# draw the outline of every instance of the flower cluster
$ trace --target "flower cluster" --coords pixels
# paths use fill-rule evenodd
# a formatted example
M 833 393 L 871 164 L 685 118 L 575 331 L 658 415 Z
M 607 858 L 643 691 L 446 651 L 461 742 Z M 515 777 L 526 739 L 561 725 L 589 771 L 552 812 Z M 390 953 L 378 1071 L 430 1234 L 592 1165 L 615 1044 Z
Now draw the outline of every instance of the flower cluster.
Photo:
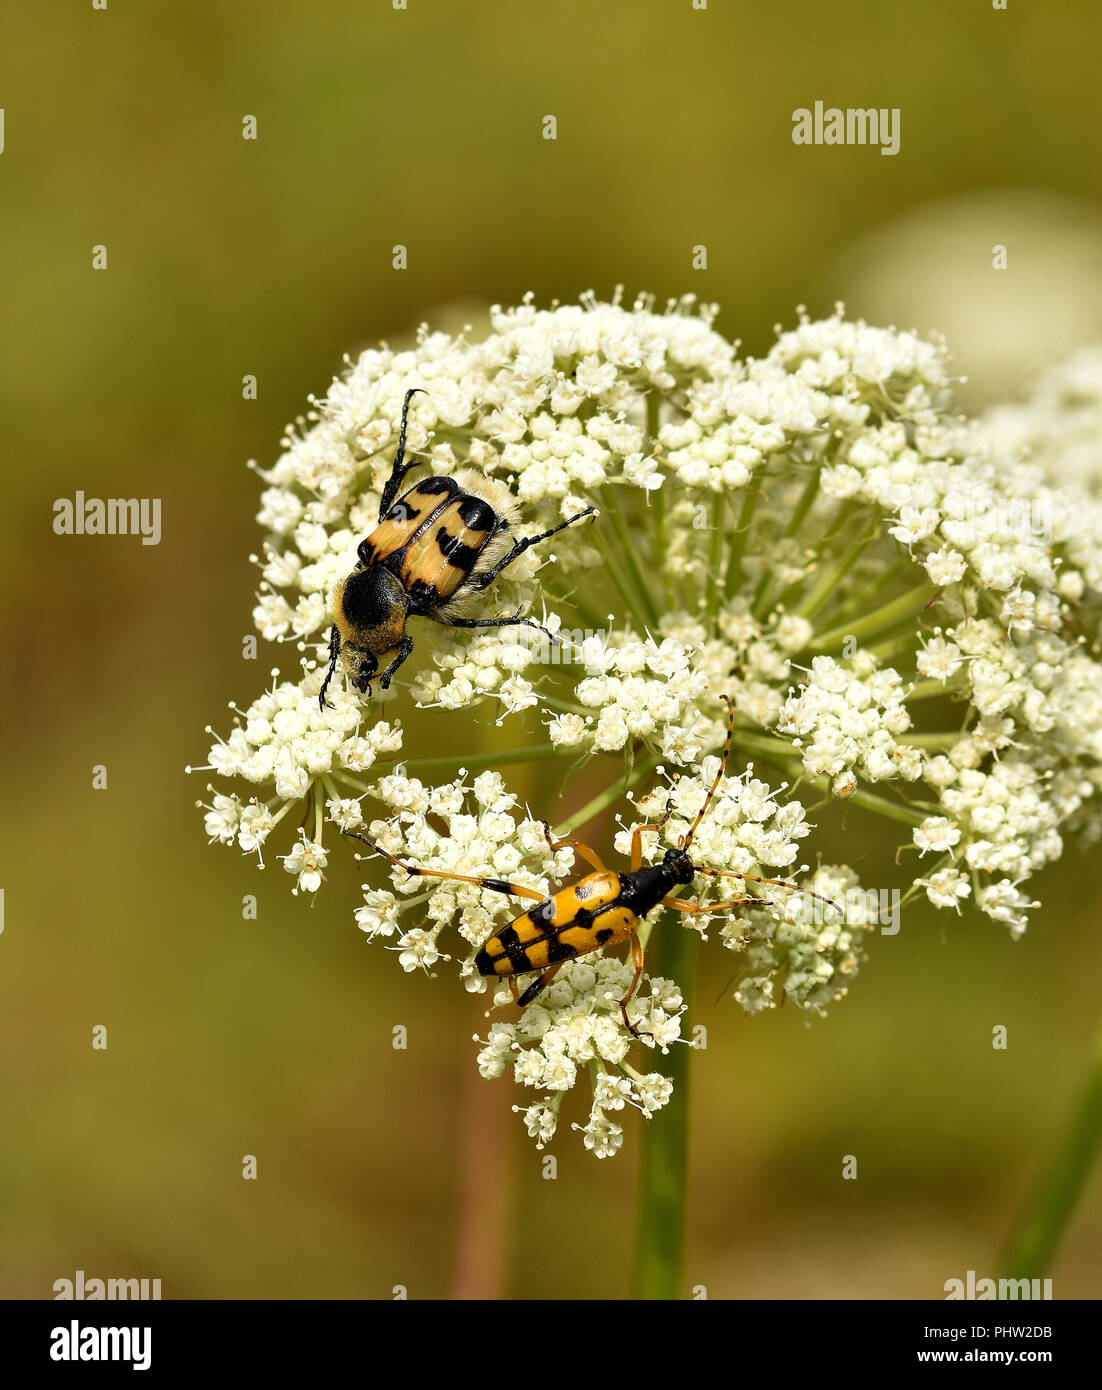
M 550 876 L 562 877 L 571 865 L 571 850 L 550 851 L 542 821 L 515 817 L 516 797 L 506 790 L 501 774 L 491 771 L 478 775 L 469 786 L 462 775 L 444 785 L 426 785 L 400 768 L 371 786 L 371 795 L 389 814 L 366 825 L 367 837 L 387 853 L 428 872 L 507 881 L 546 894 Z M 437 943 L 443 929 L 454 925 L 469 948 L 460 969 L 469 990 L 484 990 L 486 982 L 474 972 L 474 954 L 498 926 L 524 909 L 524 903 L 493 890 L 444 878 L 413 878 L 396 865 L 390 867 L 397 894 L 367 889 L 356 919 L 369 938 L 397 936 L 401 965 L 408 971 L 433 965 L 444 955 Z M 415 908 L 418 924 L 401 930 L 400 917 Z
M 672 805 L 662 837 L 648 836 L 647 859 L 686 834 L 725 737 L 724 694 L 735 706 L 733 764 L 693 841 L 694 863 L 728 874 L 792 881 L 807 892 L 770 886 L 766 906 L 679 917 L 740 953 L 736 1000 L 752 1014 L 788 999 L 815 1014 L 846 992 L 874 920 L 849 866 L 800 868 L 797 844 L 816 824 L 858 835 L 878 815 L 904 845 L 903 901 L 978 912 L 1020 935 L 1035 899 L 1028 880 L 1060 854 L 1069 835 L 1102 833 L 1102 682 L 1097 597 L 1102 588 L 1102 503 L 1096 500 L 1102 357 L 1086 353 L 1044 381 L 1032 403 L 970 422 L 956 416 L 943 344 L 835 315 L 801 320 L 761 358 L 745 358 L 687 298 L 658 313 L 645 295 L 630 306 L 586 296 L 576 306 L 495 308 L 485 337 L 421 332 L 414 347 L 365 351 L 287 436 L 280 459 L 262 472 L 260 584 L 254 617 L 263 638 L 298 646 L 304 674 L 263 694 L 211 751 L 208 767 L 224 779 L 254 784 L 248 800 L 218 788 L 206 808 L 210 838 L 258 853 L 275 825 L 297 806 L 302 817 L 281 858 L 301 891 L 316 892 L 326 867 L 325 824 L 361 831 L 393 856 L 437 872 L 507 880 L 542 893 L 580 866 L 548 847 L 540 820 L 522 814 L 499 772 L 469 778 L 459 769 L 488 763 L 470 730 L 510 721 L 525 727 L 531 761 L 555 769 L 554 785 L 587 760 L 609 769 L 606 809 L 663 768 L 668 776 L 637 805 L 652 820 Z M 333 710 L 316 708 L 333 592 L 376 520 L 406 391 L 413 387 L 408 448 L 438 474 L 472 466 L 511 490 L 532 532 L 593 505 L 601 518 L 526 553 L 484 595 L 487 615 L 525 610 L 562 638 L 553 656 L 523 628 L 462 631 L 422 622 L 395 692 L 408 724 L 413 707 L 436 706 L 459 730 L 453 781 L 420 781 L 415 760 L 363 774 L 402 753 L 400 726 L 371 718 L 372 702 L 332 682 Z M 547 1142 L 564 1093 L 584 1074 L 595 1087 L 585 1140 L 598 1155 L 615 1151 L 625 1105 L 650 1115 L 666 1098 L 659 1079 L 632 1071 L 617 1003 L 628 966 L 596 955 L 573 962 L 515 1023 L 494 1022 L 479 1065 L 550 1094 L 524 1111 L 530 1133 Z M 483 987 L 473 963 L 479 946 L 520 907 L 498 893 L 446 879 L 408 878 L 394 867 L 391 888 L 368 887 L 357 920 L 368 936 L 393 937 L 404 969 L 430 968 L 454 951 L 468 988 Z M 678 1037 L 681 1003 L 674 982 L 650 980 L 633 1006 L 660 1046 Z M 697 907 L 746 896 L 752 884 L 703 875 L 683 896 Z M 636 822 L 623 823 L 616 846 L 627 853 Z M 823 909 L 822 898 L 846 901 L 844 919 Z
M 563 972 L 529 1005 L 516 1023 L 494 1022 L 477 1060 L 483 1077 L 498 1077 L 511 1068 L 515 1082 L 547 1093 L 525 1107 L 513 1107 L 522 1112 L 528 1132 L 542 1149 L 556 1134 L 562 1100 L 578 1079 L 579 1069 L 592 1076 L 592 1098 L 587 1123 L 573 1126 L 582 1133 L 585 1145 L 598 1157 L 612 1156 L 622 1145 L 623 1127 L 609 1115 L 632 1107 L 648 1118 L 666 1104 L 672 1093 L 672 1085 L 661 1072 L 641 1073 L 629 1060 L 632 1038 L 623 1028 L 618 1002 L 632 984 L 632 967 L 609 956 L 584 956 Z M 653 975 L 629 1004 L 629 1017 L 645 1045 L 665 1051 L 680 1038 L 683 1004 L 676 983 Z M 512 997 L 504 989 L 495 997 L 498 1004 L 507 1004 Z
M 912 722 L 904 701 L 905 691 L 901 677 L 892 667 L 878 668 L 867 652 L 844 665 L 827 655 L 814 656 L 810 671 L 798 691 L 787 698 L 775 726 L 780 733 L 791 737 L 793 746 L 800 750 L 803 765 L 811 774 L 830 776 L 835 794 L 846 795 L 856 789 L 858 779 L 873 782 L 899 777 L 912 782 L 922 774 L 923 755 L 904 740 Z
M 864 955 L 862 933 L 877 924 L 877 910 L 860 891 L 858 876 L 847 866 L 821 866 L 810 875 L 804 866 L 796 867 L 798 841 L 811 834 L 803 805 L 756 778 L 751 768 L 739 778 L 722 778 L 692 837 L 692 859 L 699 869 L 715 871 L 693 893 L 693 900 L 711 912 L 681 917 L 681 923 L 706 933 L 712 923 L 725 947 L 741 956 L 735 998 L 748 1013 L 758 1013 L 787 999 L 811 1014 L 824 1014 L 827 1005 L 842 998 Z M 668 813 L 660 835 L 643 843 L 644 859 L 652 862 L 688 837 L 719 765 L 715 758 L 704 759 L 698 780 L 679 779 L 667 789 L 655 789 L 637 806 L 646 823 L 656 823 Z M 615 847 L 629 853 L 635 824 L 620 830 Z
M 1041 374 L 1026 402 L 994 406 L 980 421 L 995 453 L 1029 458 L 1056 484 L 1075 484 L 1096 496 L 1102 491 L 1102 345 L 1085 346 Z
M 328 820 L 342 832 L 360 825 L 359 798 L 347 793 L 366 790 L 359 777 L 382 755 L 393 755 L 402 748 L 402 726 L 382 721 L 366 726 L 362 707 L 350 691 L 335 695 L 332 708 L 320 709 L 318 699 L 319 677 L 314 671 L 298 683 L 278 682 L 244 711 L 235 708 L 236 720 L 226 739 L 216 736 L 207 764 L 187 771 L 206 771 L 250 784 L 258 790 L 245 801 L 238 795 L 212 791 L 212 803 L 198 803 L 206 811 L 205 827 L 211 843 L 236 844 L 247 854 L 255 853 L 263 865 L 263 846 L 272 830 L 291 812 L 299 809 L 306 818 L 313 808 L 312 840 L 301 826 L 298 841 L 284 858 L 284 866 L 296 879 L 295 891 L 317 892 L 327 858 L 323 842 L 323 826 Z

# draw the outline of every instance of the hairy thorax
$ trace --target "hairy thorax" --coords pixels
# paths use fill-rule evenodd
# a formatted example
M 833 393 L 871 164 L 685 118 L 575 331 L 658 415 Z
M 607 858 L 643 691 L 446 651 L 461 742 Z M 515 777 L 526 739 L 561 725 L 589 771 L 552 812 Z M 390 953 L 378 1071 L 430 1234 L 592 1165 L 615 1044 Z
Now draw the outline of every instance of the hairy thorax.
M 345 664 L 355 663 L 357 653 L 367 652 L 378 656 L 396 647 L 404 634 L 408 609 L 408 596 L 399 581 L 388 571 L 378 566 L 356 569 L 343 583 L 336 596 L 335 609 L 336 624 L 340 633 Z

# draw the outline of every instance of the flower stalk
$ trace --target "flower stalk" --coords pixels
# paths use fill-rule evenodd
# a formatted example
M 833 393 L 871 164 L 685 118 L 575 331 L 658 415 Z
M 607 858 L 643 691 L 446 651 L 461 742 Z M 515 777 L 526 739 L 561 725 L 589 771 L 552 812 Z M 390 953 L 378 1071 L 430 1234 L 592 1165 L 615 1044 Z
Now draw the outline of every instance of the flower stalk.
M 648 1122 L 642 1135 L 637 1206 L 632 1297 L 643 1300 L 676 1300 L 685 1297 L 683 1272 L 688 1200 L 690 1077 L 694 1046 L 674 1046 L 661 1065 L 673 1088 L 673 1097 L 660 1116 Z M 678 980 L 687 1009 L 693 1008 L 700 938 L 696 932 L 682 927 L 666 912 L 650 934 L 648 968 L 652 974 Z
M 1014 1224 L 1000 1260 L 1000 1269 L 1005 1277 L 1016 1279 L 1049 1278 L 1059 1246 L 1097 1161 L 1102 1137 L 1102 1030 L 1100 1026 L 1093 1040 L 1085 1082 L 1055 1152 Z

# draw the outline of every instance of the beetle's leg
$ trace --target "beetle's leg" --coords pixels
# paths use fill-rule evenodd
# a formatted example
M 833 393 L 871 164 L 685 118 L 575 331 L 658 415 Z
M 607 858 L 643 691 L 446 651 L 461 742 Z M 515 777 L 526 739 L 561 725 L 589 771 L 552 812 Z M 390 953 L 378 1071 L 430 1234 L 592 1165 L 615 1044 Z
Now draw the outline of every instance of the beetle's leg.
M 662 828 L 658 825 L 644 825 L 636 828 L 632 834 L 631 849 L 631 872 L 637 872 L 642 866 L 642 836 L 645 831 L 658 831 Z
M 645 831 L 661 832 L 670 814 L 672 801 L 667 804 L 667 809 L 661 821 L 656 824 L 637 827 L 632 835 L 631 848 L 631 869 L 634 873 L 642 867 L 642 836 Z
M 597 513 L 597 507 L 589 507 L 547 531 L 536 535 L 522 538 L 514 542 L 510 550 L 505 553 L 490 570 L 471 576 L 468 582 L 476 590 L 484 589 L 510 564 L 529 548 L 549 538 L 586 517 Z
M 666 897 L 661 900 L 662 904 L 683 913 L 694 915 L 713 914 L 730 909 L 741 907 L 764 907 L 774 905 L 770 901 L 747 898 L 742 898 L 711 904 L 699 905 L 674 897 Z
M 447 616 L 442 609 L 423 615 L 448 626 L 459 628 L 502 628 L 512 626 L 525 626 L 540 632 L 551 646 L 556 646 L 560 643 L 557 635 L 533 619 L 515 614 L 509 617 L 486 619 L 454 618 Z
M 643 1034 L 632 1025 L 627 1014 L 627 1006 L 639 985 L 644 969 L 644 953 L 642 945 L 637 934 L 633 934 L 631 941 L 631 956 L 635 974 L 627 992 L 619 1002 L 624 1026 L 635 1039 L 640 1039 L 651 1034 Z
M 723 871 L 697 866 L 696 874 L 717 878 L 729 878 L 747 882 L 787 888 L 804 896 L 813 898 L 833 908 L 841 919 L 845 916 L 841 906 L 833 900 L 823 895 L 784 880 L 744 875 L 729 871 Z
M 642 836 L 644 832 L 650 830 L 658 833 L 663 829 L 671 814 L 673 802 L 673 787 L 667 799 L 666 809 L 660 821 L 656 824 L 637 827 L 632 836 L 631 847 L 631 868 L 633 872 L 638 871 L 642 866 Z
M 340 652 L 341 642 L 339 628 L 334 624 L 330 630 L 329 649 L 330 658 L 328 670 L 319 693 L 319 708 L 323 710 L 327 707 L 336 708 L 326 701 L 326 692 L 335 672 L 336 665 Z
M 398 644 L 397 653 L 395 657 L 378 677 L 381 688 L 386 691 L 389 687 L 391 679 L 397 670 L 413 651 L 415 642 L 406 634 Z
M 523 1008 L 533 1001 L 551 982 L 560 969 L 564 962 L 560 961 L 547 969 L 530 985 L 522 993 L 517 1000 L 518 1005 Z M 510 976 L 510 980 L 514 979 Z
M 405 863 L 359 833 L 347 830 L 342 832 L 346 836 L 360 840 L 375 852 L 413 877 L 424 877 L 475 884 L 486 890 L 543 902 L 546 896 L 534 890 L 498 879 L 457 874 L 452 872 L 424 869 Z
M 393 503 L 406 473 L 416 465 L 417 459 L 408 464 L 404 462 L 406 441 L 407 419 L 410 400 L 415 393 L 426 393 L 420 388 L 414 388 L 405 394 L 402 411 L 398 447 L 392 467 L 391 474 L 382 492 L 378 518 L 381 522 Z
M 578 840 L 570 838 L 558 840 L 552 839 L 550 824 L 544 820 L 543 825 L 546 842 L 553 853 L 567 846 L 573 848 L 576 854 L 585 860 L 596 870 L 600 872 L 606 871 L 606 867 L 596 852 Z
M 529 626 L 543 632 L 553 643 L 556 639 L 554 634 L 533 619 L 521 616 L 519 610 L 511 616 L 499 618 L 477 619 L 451 617 L 446 614 L 446 605 L 442 605 L 440 611 L 421 614 L 421 616 L 429 616 L 444 625 L 460 628 L 487 628 L 511 626 Z

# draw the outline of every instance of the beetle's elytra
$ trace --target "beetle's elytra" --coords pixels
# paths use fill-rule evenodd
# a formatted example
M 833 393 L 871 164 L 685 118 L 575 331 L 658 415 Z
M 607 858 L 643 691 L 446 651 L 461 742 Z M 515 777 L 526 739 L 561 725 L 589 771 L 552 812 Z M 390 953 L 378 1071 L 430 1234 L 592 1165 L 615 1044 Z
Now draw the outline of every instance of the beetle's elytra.
M 486 589 L 495 578 L 527 549 L 597 512 L 591 506 L 544 532 L 509 542 L 506 535 L 515 520 L 517 507 L 505 484 L 467 468 L 449 476 L 429 475 L 398 498 L 401 481 L 418 460 L 406 460 L 407 416 L 414 389 L 404 395 L 398 446 L 392 470 L 382 494 L 376 528 L 358 545 L 358 563 L 334 595 L 334 622 L 330 630 L 329 666 L 318 700 L 324 709 L 326 692 L 339 661 L 344 665 L 355 688 L 368 694 L 376 678 L 384 691 L 415 646 L 406 629 L 410 617 L 419 616 L 456 628 L 530 626 L 554 637 L 532 619 L 516 614 L 488 619 L 462 614 L 463 600 Z M 380 660 L 391 651 L 395 655 L 380 672 Z
M 568 845 L 594 870 L 577 882 L 545 897 L 533 890 L 493 878 L 479 878 L 409 866 L 355 832 L 346 832 L 411 875 L 474 883 L 487 890 L 531 900 L 538 904 L 493 933 L 475 957 L 475 968 L 484 976 L 507 977 L 519 1005 L 525 1007 L 545 989 L 564 963 L 579 956 L 630 940 L 635 973 L 630 988 L 619 1003 L 624 1025 L 636 1037 L 640 1036 L 629 1020 L 626 1008 L 640 981 L 645 964 L 638 933 L 639 924 L 660 904 L 688 915 L 707 915 L 749 906 L 770 906 L 767 900 L 739 898 L 701 906 L 672 895 L 674 888 L 690 886 L 699 875 L 788 888 L 827 903 L 842 916 L 842 909 L 828 898 L 782 880 L 754 877 L 695 865 L 689 852 L 693 838 L 724 775 L 733 740 L 734 705 L 728 696 L 722 696 L 729 709 L 727 736 L 720 767 L 689 832 L 654 865 L 642 865 L 642 833 L 662 830 L 671 808 L 657 825 L 637 827 L 632 836 L 630 869 L 621 873 L 607 868 L 594 850 L 575 839 L 555 840 L 545 822 L 546 841 L 553 851 Z M 523 993 L 518 993 L 515 976 L 539 971 Z

